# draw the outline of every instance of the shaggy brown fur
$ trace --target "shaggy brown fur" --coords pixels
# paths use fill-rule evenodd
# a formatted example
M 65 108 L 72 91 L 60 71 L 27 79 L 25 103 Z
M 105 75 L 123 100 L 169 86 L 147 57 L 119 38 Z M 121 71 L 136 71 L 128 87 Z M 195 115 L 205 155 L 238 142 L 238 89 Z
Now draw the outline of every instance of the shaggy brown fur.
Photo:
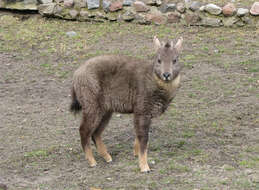
M 178 56 L 181 50 L 182 44 L 182 38 L 178 40 L 177 44 L 174 46 L 172 42 L 161 45 L 158 39 L 155 36 L 154 43 L 157 53 L 153 62 L 145 61 L 126 56 L 114 55 L 101 56 L 90 59 L 75 71 L 73 79 L 72 96 L 71 111 L 77 112 L 82 110 L 83 114 L 82 120 L 80 128 L 81 142 L 90 166 L 95 166 L 96 162 L 93 156 L 90 144 L 90 139 L 92 138 L 100 155 L 108 162 L 113 161 L 101 139 L 101 134 L 111 118 L 113 112 L 126 113 L 133 113 L 136 136 L 134 148 L 134 154 L 139 156 L 139 165 L 142 172 L 146 172 L 150 171 L 147 161 L 147 153 L 148 133 L 151 119 L 160 115 L 166 110 L 171 101 L 174 97 L 179 86 L 180 80 L 180 75 L 179 73 L 181 68 L 178 62 Z

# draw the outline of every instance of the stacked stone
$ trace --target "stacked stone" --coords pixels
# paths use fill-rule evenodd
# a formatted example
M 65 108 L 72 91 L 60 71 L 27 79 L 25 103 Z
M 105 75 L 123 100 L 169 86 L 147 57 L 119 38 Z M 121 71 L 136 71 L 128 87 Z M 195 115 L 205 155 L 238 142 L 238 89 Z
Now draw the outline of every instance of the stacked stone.
M 250 9 L 243 8 L 238 8 L 232 3 L 227 3 L 225 6 L 221 7 L 211 3 L 205 4 L 198 1 L 188 0 L 183 0 L 182 2 L 174 3 L 170 3 L 170 1 L 160 0 L 117 0 L 113 1 L 109 0 L 34 0 L 40 3 L 37 8 L 40 14 L 44 16 L 53 16 L 67 19 L 85 21 L 91 21 L 104 22 L 105 20 L 116 21 L 135 22 L 141 24 L 149 24 L 153 23 L 159 25 L 169 23 L 176 23 L 180 22 L 186 25 L 213 26 L 211 27 L 225 26 L 229 27 L 236 26 L 243 26 L 247 24 L 254 24 L 258 22 L 259 8 L 259 2 L 254 2 Z M 0 0 L 0 6 L 4 7 L 7 0 Z

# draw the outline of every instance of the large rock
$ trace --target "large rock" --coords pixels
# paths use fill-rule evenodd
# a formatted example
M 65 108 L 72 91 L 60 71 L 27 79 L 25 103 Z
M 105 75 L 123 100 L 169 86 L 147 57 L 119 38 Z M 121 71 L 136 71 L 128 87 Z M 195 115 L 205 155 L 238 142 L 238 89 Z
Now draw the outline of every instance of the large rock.
M 218 27 L 222 25 L 221 20 L 216 18 L 215 18 L 204 17 L 202 20 L 201 25 L 204 26 Z
M 56 3 L 51 3 L 47 4 L 41 4 L 38 6 L 38 10 L 41 15 L 46 16 L 50 16 L 54 14 L 55 12 Z
M 172 3 L 168 4 L 163 4 L 160 9 L 161 12 L 163 13 L 172 12 L 176 10 L 176 4 Z
M 74 3 L 74 0 L 64 0 L 64 6 L 68 8 L 73 7 Z
M 38 0 L 24 0 L 20 1 L 10 0 L 0 0 L 0 8 L 10 9 L 15 10 L 37 10 L 37 5 L 40 4 L 36 1 Z
M 103 7 L 104 11 L 108 12 L 109 10 L 109 8 L 111 4 L 111 2 L 107 0 L 103 0 Z
M 197 1 L 193 1 L 190 6 L 190 8 L 192 11 L 196 11 L 200 9 L 198 8 L 200 8 L 202 4 L 201 3 Z
M 221 14 L 222 10 L 222 8 L 214 4 L 207 4 L 205 7 L 205 11 L 206 11 L 211 14 L 213 15 L 217 15 Z
M 89 21 L 90 20 L 88 16 L 88 14 L 89 16 L 88 11 L 84 10 L 81 10 L 79 14 L 79 19 L 82 21 Z
M 52 0 L 39 0 L 39 3 L 44 4 L 52 3 L 54 1 Z
M 144 3 L 140 1 L 137 1 L 133 3 L 133 7 L 135 8 L 136 12 L 146 12 L 150 10 L 150 8 Z
M 254 3 L 251 8 L 250 11 L 251 15 L 257 16 L 258 14 L 259 16 L 259 2 L 254 2 Z
M 86 0 L 74 0 L 74 8 L 80 10 L 82 8 L 86 8 L 87 7 L 87 3 Z
M 99 8 L 100 4 L 99 5 L 99 0 L 87 0 L 87 5 L 89 10 L 92 9 L 94 9 Z
M 144 1 L 147 5 L 154 6 L 159 6 L 163 3 L 162 2 L 161 0 L 144 0 Z
M 130 22 L 134 20 L 135 16 L 135 14 L 131 11 L 127 10 L 129 11 L 127 11 L 122 15 L 122 19 L 127 22 Z
M 233 3 L 229 3 L 225 5 L 222 9 L 223 14 L 226 16 L 233 16 L 236 12 L 237 10 L 234 4 Z
M 141 13 L 140 13 L 136 15 L 135 18 L 135 22 L 139 24 L 146 25 L 151 24 L 151 22 L 146 19 L 146 16 Z
M 233 26 L 233 25 L 239 21 L 239 19 L 235 17 L 230 17 L 223 20 L 223 25 L 229 27 Z
M 69 11 L 69 15 L 71 16 L 71 19 L 76 19 L 76 18 L 79 14 L 77 10 L 72 9 L 72 10 Z
M 123 2 L 123 6 L 130 6 L 136 1 L 134 0 L 124 0 Z
M 244 8 L 238 8 L 237 11 L 237 16 L 242 17 L 248 14 L 249 12 L 249 10 Z
M 184 0 L 185 4 L 185 6 L 188 10 L 189 9 L 192 3 L 192 0 Z
M 121 2 L 117 1 L 116 2 L 112 2 L 109 8 L 110 11 L 113 12 L 120 10 L 123 8 L 123 4 Z
M 161 14 L 147 14 L 146 16 L 146 20 L 157 25 L 166 24 L 166 18 Z

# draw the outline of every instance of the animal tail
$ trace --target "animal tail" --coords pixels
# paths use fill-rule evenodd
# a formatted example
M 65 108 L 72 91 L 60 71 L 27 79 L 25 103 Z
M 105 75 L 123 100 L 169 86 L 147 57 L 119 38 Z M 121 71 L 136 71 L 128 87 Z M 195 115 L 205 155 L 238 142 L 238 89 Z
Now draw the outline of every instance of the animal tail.
M 72 101 L 70 107 L 70 111 L 74 113 L 75 114 L 79 113 L 82 109 L 82 106 L 80 104 L 78 100 L 75 92 L 74 87 L 72 87 L 71 91 L 71 95 Z

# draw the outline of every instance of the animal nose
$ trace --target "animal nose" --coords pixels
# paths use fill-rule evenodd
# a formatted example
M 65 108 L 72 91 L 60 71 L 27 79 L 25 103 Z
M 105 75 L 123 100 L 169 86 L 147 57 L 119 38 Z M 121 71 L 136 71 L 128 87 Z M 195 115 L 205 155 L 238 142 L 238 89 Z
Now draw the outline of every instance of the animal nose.
M 167 81 L 171 75 L 169 72 L 165 72 L 164 74 L 163 72 L 163 75 Z

